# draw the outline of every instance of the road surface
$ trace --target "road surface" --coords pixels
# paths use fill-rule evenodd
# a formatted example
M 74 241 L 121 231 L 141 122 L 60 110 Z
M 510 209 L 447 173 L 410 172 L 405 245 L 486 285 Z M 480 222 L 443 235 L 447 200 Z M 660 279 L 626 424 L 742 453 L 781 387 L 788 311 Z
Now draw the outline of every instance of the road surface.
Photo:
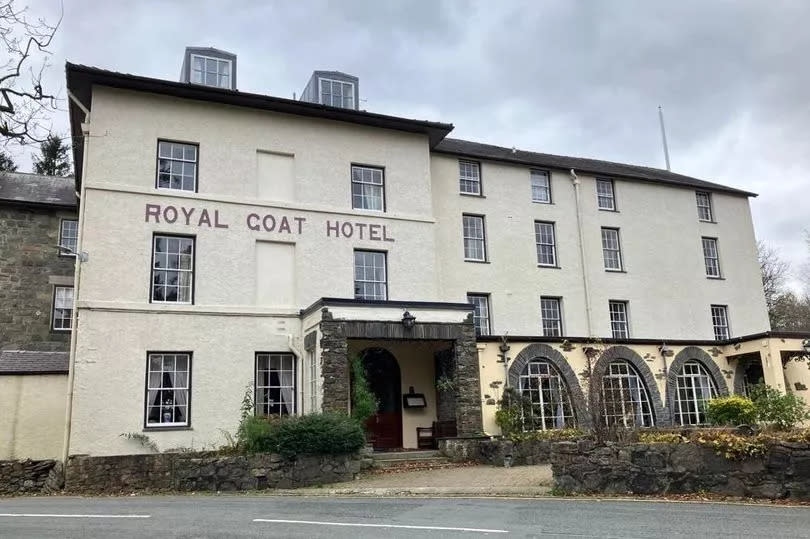
M 578 499 L 528 499 L 346 498 L 201 495 L 197 496 L 149 496 L 101 498 L 54 497 L 0 499 L 0 537 L 55 537 L 108 538 L 131 537 L 260 537 L 352 539 L 387 537 L 417 538 L 428 537 L 611 537 L 622 538 L 663 537 L 810 537 L 810 507 L 749 506 L 741 505 L 586 500 Z

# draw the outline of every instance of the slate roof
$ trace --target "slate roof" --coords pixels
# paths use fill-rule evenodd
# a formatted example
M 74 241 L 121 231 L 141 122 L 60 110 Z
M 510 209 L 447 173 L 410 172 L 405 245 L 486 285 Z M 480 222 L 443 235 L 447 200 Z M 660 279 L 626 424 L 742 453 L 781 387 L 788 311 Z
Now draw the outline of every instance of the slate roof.
M 484 159 L 554 169 L 568 170 L 573 169 L 578 173 L 584 173 L 607 176 L 613 178 L 623 178 L 669 185 L 718 191 L 745 196 L 756 196 L 758 194 L 656 168 L 586 158 L 563 156 L 519 150 L 457 139 L 446 138 L 433 147 L 433 152 L 450 154 L 478 159 Z
M 69 356 L 68 352 L 34 351 L 10 350 L 4 350 L 0 352 L 0 375 L 25 374 L 68 374 Z
M 754 193 L 655 168 L 585 158 L 562 156 L 519 150 L 457 139 L 445 138 L 454 128 L 452 124 L 412 119 L 271 96 L 128 74 L 66 62 L 67 87 L 88 110 L 92 104 L 91 94 L 93 85 L 99 85 L 217 103 L 312 117 L 316 117 L 377 127 L 424 134 L 428 136 L 431 151 L 480 159 L 487 159 L 524 165 L 566 170 L 574 169 L 579 172 L 677 186 L 710 190 L 745 196 L 758 196 Z M 70 100 L 69 105 L 72 132 L 74 136 L 74 159 L 77 178 L 81 183 L 83 164 L 83 140 L 81 129 L 84 113 Z
M 72 177 L 47 176 L 38 174 L 14 172 L 0 172 L 0 202 L 46 206 L 71 209 L 77 207 L 77 200 L 75 194 L 75 183 Z
M 425 134 L 433 146 L 453 129 L 453 124 L 412 119 L 352 109 L 348 109 L 266 95 L 140 76 L 66 62 L 67 88 L 88 110 L 92 105 L 91 93 L 93 85 L 98 85 L 216 103 L 311 117 L 321 118 L 407 132 Z M 74 166 L 80 185 L 83 169 L 83 140 L 81 129 L 84 114 L 72 99 L 68 101 L 72 133 L 74 137 Z

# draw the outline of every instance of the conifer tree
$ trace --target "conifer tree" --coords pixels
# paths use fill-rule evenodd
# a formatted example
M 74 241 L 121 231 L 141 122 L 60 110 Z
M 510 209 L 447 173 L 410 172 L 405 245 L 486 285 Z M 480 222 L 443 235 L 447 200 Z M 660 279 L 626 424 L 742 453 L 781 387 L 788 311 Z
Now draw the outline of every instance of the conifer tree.
M 36 173 L 53 176 L 68 176 L 71 172 L 71 166 L 69 154 L 69 146 L 57 135 L 51 133 L 45 141 L 40 144 L 40 156 L 33 156 L 34 167 Z

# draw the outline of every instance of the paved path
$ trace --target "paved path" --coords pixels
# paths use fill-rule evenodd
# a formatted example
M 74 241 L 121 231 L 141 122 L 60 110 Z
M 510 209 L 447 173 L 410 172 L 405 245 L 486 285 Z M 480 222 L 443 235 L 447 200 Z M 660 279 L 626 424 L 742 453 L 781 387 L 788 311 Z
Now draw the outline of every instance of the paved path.
M 469 495 L 481 494 L 537 496 L 547 494 L 553 485 L 551 469 L 549 465 L 522 466 L 510 468 L 487 466 L 480 465 L 389 473 L 378 473 L 365 475 L 354 481 L 328 485 L 322 488 L 299 489 L 300 494 L 357 494 L 392 495 L 400 494 Z
M 633 538 L 761 537 L 788 538 L 810 536 L 810 508 L 709 504 L 603 501 L 572 499 L 441 499 L 327 498 L 252 496 L 140 496 L 115 498 L 80 498 L 58 497 L 0 499 L 0 538 L 33 538 L 214 537 L 218 538 L 257 537 L 352 539 L 391 537 L 411 539 L 469 537 L 600 537 Z

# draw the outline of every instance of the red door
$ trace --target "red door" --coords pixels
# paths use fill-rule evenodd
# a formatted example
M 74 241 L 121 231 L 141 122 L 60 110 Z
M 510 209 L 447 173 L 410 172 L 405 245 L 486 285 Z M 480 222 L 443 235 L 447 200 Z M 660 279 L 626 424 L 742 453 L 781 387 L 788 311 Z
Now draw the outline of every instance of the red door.
M 391 353 L 381 348 L 374 348 L 365 350 L 363 357 L 366 374 L 370 389 L 377 399 L 378 405 L 377 413 L 369 419 L 366 426 L 369 439 L 375 450 L 402 448 L 402 423 L 401 382 L 400 371 L 397 361 Z

